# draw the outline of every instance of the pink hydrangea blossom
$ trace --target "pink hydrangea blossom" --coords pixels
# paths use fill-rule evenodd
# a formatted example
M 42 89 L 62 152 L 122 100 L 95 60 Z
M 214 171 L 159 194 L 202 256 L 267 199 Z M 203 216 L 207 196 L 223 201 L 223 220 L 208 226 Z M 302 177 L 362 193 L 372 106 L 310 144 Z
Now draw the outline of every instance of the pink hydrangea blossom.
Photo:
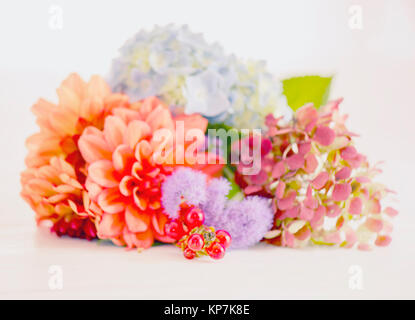
M 369 250 L 372 245 L 385 246 L 391 242 L 390 233 L 392 229 L 389 219 L 397 214 L 396 210 L 390 207 L 383 208 L 382 201 L 391 192 L 386 187 L 372 180 L 380 170 L 370 167 L 366 157 L 359 153 L 354 145 L 354 134 L 347 130 L 345 123 L 347 116 L 340 115 L 339 110 L 341 99 L 330 102 L 319 110 L 308 104 L 299 109 L 291 122 L 284 124 L 270 114 L 267 118 L 268 131 L 262 138 L 266 143 L 268 153 L 262 153 L 262 163 L 261 170 L 256 176 L 242 175 L 243 164 L 237 165 L 236 180 L 246 194 L 264 196 L 272 199 L 274 214 L 274 227 L 265 237 L 267 241 L 276 245 L 292 247 L 301 247 L 309 243 L 329 245 L 337 245 L 348 248 L 355 246 L 363 250 Z

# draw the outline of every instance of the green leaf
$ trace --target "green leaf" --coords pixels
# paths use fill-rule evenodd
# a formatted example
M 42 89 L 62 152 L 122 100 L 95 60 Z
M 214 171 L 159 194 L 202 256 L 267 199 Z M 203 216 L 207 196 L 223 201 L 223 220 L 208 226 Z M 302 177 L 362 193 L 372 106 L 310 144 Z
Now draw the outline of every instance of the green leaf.
M 311 238 L 311 240 L 314 244 L 319 245 L 334 246 L 334 243 L 330 243 L 318 240 Z
M 222 128 L 223 129 L 228 130 L 233 129 L 232 127 L 227 125 L 223 123 L 208 123 L 207 130 L 210 129 L 215 129 L 217 130 Z
M 215 137 L 219 137 L 221 141 L 222 145 L 223 156 L 226 158 L 226 163 L 230 163 L 231 161 L 230 154 L 231 156 L 231 151 L 232 143 L 231 138 L 227 137 L 220 137 L 216 131 L 217 136 Z M 215 123 L 213 124 L 209 123 L 206 132 L 206 134 L 208 134 L 210 129 L 214 129 L 214 130 L 218 131 L 222 129 L 229 133 L 229 131 L 233 130 L 238 136 L 238 141 L 241 137 L 241 132 L 238 130 L 234 128 L 223 123 Z M 211 135 L 209 136 L 214 137 L 216 136 Z M 226 155 L 225 152 L 225 146 L 226 148 Z
M 97 239 L 97 244 L 101 246 L 114 246 L 114 244 L 111 240 L 103 239 Z
M 158 241 L 154 241 L 152 245 L 154 247 L 158 246 L 162 246 L 166 244 L 167 243 L 163 243 Z
M 229 199 L 241 200 L 243 198 L 243 194 L 241 188 L 236 183 L 234 177 L 234 173 L 232 169 L 233 169 L 230 165 L 226 165 L 223 169 L 223 174 L 227 180 L 231 183 L 231 189 L 228 194 L 227 197 Z
M 287 99 L 287 103 L 292 110 L 295 111 L 304 105 L 308 103 L 313 103 L 317 109 L 322 105 L 324 105 L 327 101 L 329 96 L 330 88 L 332 77 L 310 76 L 304 76 L 302 77 L 295 77 L 283 80 L 283 92 Z

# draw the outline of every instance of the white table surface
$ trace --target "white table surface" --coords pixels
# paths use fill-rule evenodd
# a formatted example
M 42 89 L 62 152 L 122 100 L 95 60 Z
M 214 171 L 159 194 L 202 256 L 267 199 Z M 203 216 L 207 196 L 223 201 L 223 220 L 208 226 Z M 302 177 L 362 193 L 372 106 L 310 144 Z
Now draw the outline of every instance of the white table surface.
M 60 31 L 48 29 L 48 9 L 52 2 L 26 1 L 24 7 L 12 0 L 0 10 L 0 38 L 2 42 L 0 65 L 0 151 L 0 298 L 61 298 L 211 299 L 362 298 L 415 298 L 415 226 L 414 165 L 415 109 L 413 100 L 415 65 L 415 13 L 413 1 L 332 1 L 328 0 L 268 1 L 243 2 L 219 1 L 201 10 L 178 0 L 173 4 L 169 1 L 146 2 L 146 15 L 140 14 L 140 5 L 137 1 L 121 7 L 115 2 L 74 1 L 68 2 L 56 1 L 64 10 L 64 27 Z M 54 90 L 69 72 L 78 70 L 85 78 L 94 73 L 106 74 L 112 56 L 124 40 L 142 27 L 148 27 L 155 23 L 165 24 L 171 22 L 188 23 L 197 31 L 204 31 L 210 40 L 218 40 L 229 50 L 242 56 L 267 59 L 271 68 L 280 76 L 305 73 L 336 74 L 332 95 L 346 97 L 341 110 L 350 114 L 349 127 L 363 136 L 358 140 L 358 148 L 369 156 L 370 161 L 385 160 L 384 173 L 380 180 L 398 192 L 396 206 L 400 213 L 395 219 L 392 244 L 386 248 L 377 248 L 370 252 L 331 248 L 285 249 L 262 244 L 248 250 L 229 252 L 221 262 L 208 259 L 188 261 L 183 258 L 179 249 L 173 246 L 161 246 L 139 253 L 114 246 L 66 238 L 59 239 L 46 230 L 36 229 L 31 209 L 19 198 L 20 186 L 19 179 L 25 153 L 24 139 L 37 130 L 29 108 L 40 96 L 56 101 Z M 351 31 L 347 26 L 348 7 L 361 3 L 364 10 L 364 29 Z M 54 265 L 62 267 L 63 290 L 51 290 L 49 268 Z M 350 289 L 353 265 L 361 271 L 362 290 Z M 239 4 L 237 15 L 229 25 L 229 12 L 236 12 L 235 2 Z M 265 30 L 272 30 L 273 37 L 257 37 Z M 124 19 L 109 18 L 112 14 L 116 17 L 124 14 Z M 167 6 L 166 10 L 157 10 L 163 5 Z M 215 14 L 215 24 L 210 20 Z
M 4 227 L 1 237 L 0 272 L 0 298 L 57 299 L 111 298 L 140 299 L 247 299 L 328 298 L 332 299 L 379 298 L 414 298 L 414 248 L 407 245 L 413 225 L 399 228 L 400 233 L 390 247 L 369 252 L 328 248 L 311 248 L 303 250 L 284 249 L 262 244 L 249 250 L 229 252 L 223 261 L 214 261 L 208 258 L 189 261 L 182 258 L 180 250 L 172 246 L 158 246 L 139 254 L 135 251 L 128 251 L 111 245 L 72 239 L 57 239 L 46 230 L 37 230 L 31 225 Z M 63 288 L 54 290 L 49 287 L 50 277 L 49 268 L 56 265 L 62 269 Z M 353 265 L 361 270 L 362 289 L 358 290 L 349 284 L 356 274 Z

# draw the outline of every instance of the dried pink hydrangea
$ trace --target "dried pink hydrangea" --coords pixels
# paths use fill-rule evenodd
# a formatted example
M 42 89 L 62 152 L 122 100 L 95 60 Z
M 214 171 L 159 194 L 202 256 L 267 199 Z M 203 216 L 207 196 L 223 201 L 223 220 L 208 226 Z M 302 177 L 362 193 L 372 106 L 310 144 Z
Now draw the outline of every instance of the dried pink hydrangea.
M 373 178 L 380 170 L 370 166 L 365 157 L 357 151 L 353 144 L 354 134 L 348 131 L 345 125 L 346 116 L 338 114 L 340 99 L 329 103 L 318 111 L 311 103 L 299 109 L 289 123 L 282 123 L 282 119 L 277 119 L 269 115 L 266 122 L 268 130 L 265 136 L 252 136 L 241 141 L 252 147 L 261 146 L 261 169 L 257 175 L 242 175 L 243 164 L 238 164 L 236 181 L 243 189 L 246 195 L 259 195 L 272 198 L 274 214 L 274 227 L 265 236 L 268 242 L 277 245 L 292 247 L 301 247 L 310 243 L 340 246 L 350 248 L 356 245 L 361 250 L 371 249 L 372 245 L 385 246 L 390 243 L 392 227 L 390 218 L 398 213 L 392 207 L 383 207 L 381 203 L 391 191 L 381 184 L 374 182 Z

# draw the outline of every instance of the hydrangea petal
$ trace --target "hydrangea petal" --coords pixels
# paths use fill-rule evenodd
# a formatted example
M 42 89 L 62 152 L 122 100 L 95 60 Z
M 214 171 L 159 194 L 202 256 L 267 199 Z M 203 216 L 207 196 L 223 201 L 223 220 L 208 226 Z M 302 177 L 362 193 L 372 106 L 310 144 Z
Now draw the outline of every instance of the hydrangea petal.
M 318 126 L 314 135 L 314 140 L 315 140 L 320 144 L 324 146 L 328 146 L 332 144 L 334 141 L 336 135 L 334 131 L 330 128 L 326 126 Z
M 326 184 L 329 178 L 329 174 L 326 172 L 321 172 L 314 180 L 313 178 L 312 185 L 313 187 L 318 190 L 322 189 Z
M 318 166 L 318 161 L 314 154 L 308 154 L 305 159 L 306 164 L 305 165 L 304 170 L 307 172 L 305 173 L 309 173 L 309 174 L 314 172 Z
M 318 114 L 316 107 L 315 109 L 313 104 L 307 104 L 297 110 L 296 115 L 299 125 L 304 128 L 310 124 L 311 123 L 315 123 L 319 117 Z
M 324 241 L 328 243 L 339 244 L 341 243 L 341 237 L 339 232 L 330 232 L 324 236 Z
M 341 209 L 337 204 L 333 204 L 328 206 L 327 207 L 327 216 L 333 218 L 334 218 L 340 215 L 341 211 Z
M 309 221 L 312 220 L 312 219 L 314 215 L 314 210 L 311 209 L 306 207 L 307 206 L 301 206 L 300 211 L 300 213 L 299 218 L 303 220 Z
M 289 218 L 297 218 L 299 215 L 300 209 L 300 205 L 298 205 L 293 207 L 289 209 L 288 209 L 285 211 L 285 215 Z
M 389 236 L 385 235 L 379 235 L 376 240 L 375 243 L 375 245 L 385 247 L 383 246 L 388 246 L 392 240 L 393 239 Z
M 342 184 L 335 184 L 333 192 L 332 197 L 334 201 L 343 201 L 347 200 L 350 195 L 352 191 L 351 185 L 348 183 L 344 183 Z
M 285 175 L 286 169 L 284 161 L 279 161 L 279 162 L 275 164 L 272 170 L 272 174 L 271 172 L 272 178 L 276 179 L 280 178 L 284 173 Z
M 286 185 L 283 181 L 279 181 L 277 187 L 275 191 L 275 196 L 276 194 L 277 199 L 281 199 L 283 198 Z
M 349 146 L 345 148 L 341 151 L 341 157 L 345 160 L 350 160 L 354 159 L 357 155 L 357 151 L 355 147 L 351 146 Z
M 365 226 L 371 231 L 376 233 L 380 232 L 383 228 L 383 224 L 382 220 L 373 218 L 368 218 L 365 223 Z
M 351 174 L 351 170 L 352 171 L 350 167 L 343 167 L 343 168 L 336 172 L 335 177 L 336 180 L 344 180 L 349 178 Z
M 285 210 L 289 209 L 293 207 L 296 196 L 296 192 L 295 191 L 291 191 L 286 197 L 277 201 L 278 207 L 281 210 Z
M 397 215 L 398 213 L 398 211 L 391 207 L 387 207 L 386 209 L 385 207 L 385 211 L 388 216 L 393 217 Z
M 302 168 L 304 165 L 305 160 L 303 155 L 299 154 L 294 154 L 286 159 L 287 164 L 290 170 L 296 170 Z
M 349 213 L 353 215 L 357 215 L 361 214 L 363 205 L 363 202 L 361 198 L 357 197 L 356 197 L 351 200 L 349 208 Z

